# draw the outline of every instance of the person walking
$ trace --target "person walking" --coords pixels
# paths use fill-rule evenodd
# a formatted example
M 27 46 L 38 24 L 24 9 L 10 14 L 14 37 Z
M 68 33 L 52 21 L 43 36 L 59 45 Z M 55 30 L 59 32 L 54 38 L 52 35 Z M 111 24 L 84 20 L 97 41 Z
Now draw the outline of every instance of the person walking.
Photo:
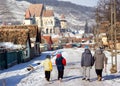
M 83 76 L 82 80 L 90 81 L 90 70 L 92 67 L 94 63 L 94 59 L 92 55 L 90 50 L 87 48 L 87 50 L 86 48 L 82 54 L 81 62 L 81 66 L 83 69 Z
M 61 55 L 63 54 L 57 54 L 56 57 L 55 63 L 57 67 L 58 73 L 58 80 L 62 81 L 64 73 L 64 66 L 66 66 L 66 59 Z
M 51 59 L 50 55 L 47 55 L 45 60 L 43 61 L 42 61 L 41 65 L 43 65 L 45 72 L 45 78 L 49 83 L 50 79 L 50 75 L 53 68 L 52 65 Z
M 104 66 L 105 68 L 106 69 L 107 62 L 107 58 L 101 49 L 97 49 L 95 52 L 94 56 L 95 64 L 95 69 L 97 76 L 97 80 L 100 81 L 102 80 L 102 73 Z M 105 71 L 106 71 L 106 70 L 105 70 Z

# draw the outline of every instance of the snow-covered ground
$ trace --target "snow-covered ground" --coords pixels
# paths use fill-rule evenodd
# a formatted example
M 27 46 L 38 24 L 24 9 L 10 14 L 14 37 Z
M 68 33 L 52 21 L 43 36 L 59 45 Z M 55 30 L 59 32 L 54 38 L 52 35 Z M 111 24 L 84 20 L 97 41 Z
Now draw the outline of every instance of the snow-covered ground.
M 0 71 L 0 86 L 2 86 L 2 83 L 6 83 L 6 86 L 120 86 L 120 67 L 120 55 L 118 55 L 118 72 L 114 74 L 112 74 L 110 73 L 111 63 L 111 57 L 109 52 L 108 51 L 104 51 L 104 52 L 108 58 L 107 71 L 108 72 L 103 71 L 103 80 L 100 82 L 96 80 L 96 76 L 94 66 L 92 67 L 91 72 L 91 82 L 86 81 L 82 81 L 82 69 L 80 65 L 81 59 L 81 54 L 84 50 L 84 48 L 72 48 L 70 49 L 64 49 L 53 51 L 47 51 L 42 53 L 41 56 L 38 57 L 28 62 L 19 64 L 7 69 L 3 70 Z M 53 65 L 53 70 L 51 74 L 51 78 L 52 84 L 47 83 L 44 78 L 44 71 L 42 66 L 40 64 L 38 67 L 37 63 L 45 59 L 45 57 L 47 54 L 51 54 L 55 55 L 58 52 L 62 52 L 62 55 L 66 58 L 67 62 L 67 64 L 65 68 L 64 77 L 63 81 L 61 83 L 58 81 L 57 80 L 57 72 L 56 67 L 54 63 L 54 61 L 56 57 L 54 55 L 52 59 Z M 36 69 L 37 68 L 35 71 L 31 72 L 27 71 L 26 67 L 29 65 L 33 65 Z M 94 54 L 94 51 L 92 51 L 92 54 Z

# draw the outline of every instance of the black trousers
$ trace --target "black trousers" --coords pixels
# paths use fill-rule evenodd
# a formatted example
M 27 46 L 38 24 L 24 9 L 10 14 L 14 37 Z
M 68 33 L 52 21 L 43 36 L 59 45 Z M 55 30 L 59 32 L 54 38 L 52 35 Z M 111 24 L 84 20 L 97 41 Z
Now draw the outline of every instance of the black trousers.
M 50 79 L 50 71 L 45 71 L 45 77 L 48 82 Z
M 95 69 L 97 76 L 100 75 L 98 76 L 102 77 L 102 73 L 103 69 Z
M 59 69 L 58 72 L 58 81 L 60 78 L 63 79 L 64 71 L 65 70 L 60 71 Z

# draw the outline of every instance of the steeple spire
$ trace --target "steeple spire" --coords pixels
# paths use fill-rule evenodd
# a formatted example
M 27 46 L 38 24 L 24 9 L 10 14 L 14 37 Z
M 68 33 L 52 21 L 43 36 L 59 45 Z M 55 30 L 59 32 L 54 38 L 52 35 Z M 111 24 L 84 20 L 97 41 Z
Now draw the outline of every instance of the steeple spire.
M 89 33 L 88 21 L 86 19 L 85 29 L 85 33 Z

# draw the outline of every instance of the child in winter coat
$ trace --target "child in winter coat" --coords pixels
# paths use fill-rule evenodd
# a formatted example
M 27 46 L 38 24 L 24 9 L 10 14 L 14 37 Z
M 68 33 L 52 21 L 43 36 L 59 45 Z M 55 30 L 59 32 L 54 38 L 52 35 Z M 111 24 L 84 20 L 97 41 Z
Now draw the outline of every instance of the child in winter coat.
M 50 81 L 50 74 L 52 70 L 53 66 L 52 68 L 52 63 L 50 59 L 51 59 L 50 56 L 51 55 L 47 55 L 45 60 L 41 63 L 44 67 L 45 73 L 45 77 L 47 81 Z
M 85 80 L 90 81 L 90 70 L 94 63 L 94 58 L 93 58 L 90 50 L 89 49 L 85 49 L 85 50 L 82 54 L 81 62 L 81 66 L 83 69 L 83 79 L 81 80 Z
M 63 58 L 61 54 L 57 54 L 56 57 L 57 57 L 55 61 L 57 67 L 58 73 L 58 80 L 62 81 L 64 73 L 64 67 L 66 64 L 66 59 L 64 57 Z

